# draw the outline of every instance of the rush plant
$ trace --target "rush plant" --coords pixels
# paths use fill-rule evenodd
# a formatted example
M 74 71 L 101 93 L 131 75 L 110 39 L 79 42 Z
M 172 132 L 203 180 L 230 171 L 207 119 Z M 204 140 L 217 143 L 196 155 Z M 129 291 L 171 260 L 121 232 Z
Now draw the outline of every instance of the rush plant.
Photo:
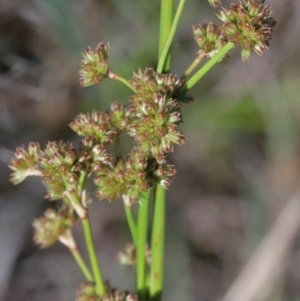
M 179 21 L 186 1 L 180 0 L 174 15 L 175 0 L 161 0 L 159 43 L 157 67 L 139 68 L 132 72 L 132 79 L 125 79 L 110 69 L 108 61 L 109 55 L 109 44 L 100 42 L 96 48 L 89 48 L 83 52 L 80 74 L 80 82 L 82 86 L 95 85 L 107 79 L 120 81 L 130 89 L 132 94 L 127 105 L 112 103 L 109 110 L 102 112 L 94 111 L 89 114 L 79 114 L 70 124 L 71 129 L 81 138 L 81 143 L 77 148 L 69 142 L 49 142 L 44 146 L 34 142 L 25 147 L 18 147 L 10 165 L 12 172 L 12 182 L 17 185 L 29 176 L 40 176 L 47 190 L 46 199 L 59 202 L 58 210 L 48 209 L 43 216 L 33 222 L 35 232 L 34 240 L 42 248 L 47 248 L 58 240 L 68 248 L 78 265 L 86 281 L 78 289 L 76 301 L 128 301 L 133 300 L 148 301 L 159 301 L 163 299 L 165 220 L 166 190 L 170 185 L 176 168 L 168 162 L 168 155 L 173 152 L 174 145 L 184 144 L 184 136 L 179 127 L 182 120 L 181 106 L 186 102 L 186 94 L 208 71 L 225 58 L 233 48 L 240 47 L 242 60 L 248 60 L 253 52 L 263 54 L 268 48 L 276 21 L 272 18 L 270 9 L 264 4 L 264 0 L 242 0 L 231 3 L 229 7 L 221 7 L 221 1 L 208 0 L 210 4 L 218 9 L 217 16 L 220 20 L 220 26 L 210 22 L 193 26 L 192 31 L 199 50 L 191 64 L 180 78 L 171 73 L 171 48 Z M 132 240 L 119 255 L 120 263 L 132 265 L 136 273 L 136 292 L 124 292 L 109 286 L 106 281 L 97 256 L 89 214 L 89 205 L 92 198 L 111 201 L 118 201 L 124 208 Z M 89 262 L 85 262 L 78 250 L 71 228 L 76 223 L 81 223 L 85 239 Z M 134 139 L 131 151 L 125 155 L 119 151 L 119 137 L 125 134 Z M 92 179 L 96 188 L 93 193 L 87 191 L 87 184 Z M 138 208 L 136 217 L 132 209 L 133 205 Z M 154 210 L 149 210 L 151 204 Z

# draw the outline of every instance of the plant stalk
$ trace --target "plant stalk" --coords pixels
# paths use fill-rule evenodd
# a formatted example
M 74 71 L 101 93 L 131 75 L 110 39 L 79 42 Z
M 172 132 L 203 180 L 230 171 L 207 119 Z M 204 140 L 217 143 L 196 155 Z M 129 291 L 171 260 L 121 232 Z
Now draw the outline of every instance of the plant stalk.
M 111 71 L 109 71 L 108 74 L 108 78 L 116 80 L 120 82 L 126 86 L 134 92 L 136 93 L 136 90 L 134 88 L 127 79 L 124 78 L 119 75 L 116 74 Z
M 141 195 L 141 200 L 139 206 L 137 222 L 137 241 L 136 248 L 137 252 L 136 257 L 136 277 L 138 294 L 141 301 L 146 300 L 148 292 L 147 283 L 147 266 L 146 257 L 147 243 L 148 221 L 149 210 L 150 196 L 150 190 Z
M 162 57 L 163 50 L 167 42 L 171 29 L 173 21 L 174 1 L 175 0 L 161 0 L 160 22 L 159 41 L 159 56 L 158 63 L 160 60 L 161 55 Z M 170 46 L 169 49 L 167 53 L 167 57 L 163 65 L 162 71 L 160 72 L 165 72 L 170 70 L 171 63 Z
M 82 272 L 84 276 L 87 281 L 92 282 L 94 281 L 93 277 L 89 270 L 89 269 L 83 259 L 77 248 L 71 248 L 73 249 L 69 249 L 74 259 Z
M 129 226 L 131 236 L 132 240 L 136 247 L 137 243 L 137 227 L 134 216 L 132 210 L 131 206 L 128 206 L 124 201 L 124 208 L 127 221 L 127 222 Z
M 184 92 L 191 89 L 213 66 L 220 62 L 229 51 L 234 47 L 234 43 L 229 42 L 223 47 L 205 64 L 187 81 L 183 87 Z
M 151 242 L 151 251 L 152 259 L 151 264 L 150 287 L 150 294 L 151 300 L 156 301 L 161 300 L 162 292 L 163 288 L 164 266 L 164 260 L 165 238 L 165 218 L 166 196 L 166 191 L 162 186 L 158 186 L 155 191 L 154 214 L 152 233 Z
M 82 222 L 85 239 L 86 244 L 90 261 L 90 263 L 92 270 L 96 287 L 96 292 L 100 297 L 104 295 L 106 293 L 106 289 L 101 272 L 99 262 L 96 251 L 93 237 L 92 232 L 90 221 L 88 216 L 88 212 L 86 210 L 86 216 L 80 220 L 82 221 Z
M 180 18 L 186 0 L 180 0 L 174 19 L 172 22 L 172 25 L 169 32 L 168 37 L 164 45 L 161 53 L 159 57 L 159 61 L 158 65 L 157 70 L 158 73 L 162 73 L 165 65 L 166 61 L 170 61 L 170 56 L 167 55 L 170 53 L 170 48 L 173 41 L 174 37 Z
M 153 221 L 151 239 L 151 256 L 150 279 L 149 287 L 150 299 L 152 301 L 160 301 L 161 299 L 163 289 L 164 265 L 164 248 L 165 226 L 165 205 L 166 193 L 162 186 L 158 186 L 155 191 Z M 160 73 L 169 72 L 171 67 L 171 44 L 169 47 L 167 43 L 170 35 L 171 36 L 170 41 L 172 42 L 173 38 L 171 34 L 172 24 L 174 24 L 175 30 L 179 19 L 175 23 L 173 19 L 174 0 L 162 0 L 161 2 L 159 42 L 159 55 L 158 62 L 162 61 L 160 68 Z M 179 3 L 183 6 L 177 10 L 179 17 L 183 8 L 184 0 Z M 168 50 L 167 52 L 166 58 L 163 58 L 165 45 Z

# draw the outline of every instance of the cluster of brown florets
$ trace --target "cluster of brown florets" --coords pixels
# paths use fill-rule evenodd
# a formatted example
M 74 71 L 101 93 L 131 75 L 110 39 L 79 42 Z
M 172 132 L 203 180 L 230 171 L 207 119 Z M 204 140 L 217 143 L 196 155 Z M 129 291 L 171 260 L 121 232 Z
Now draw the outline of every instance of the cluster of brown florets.
M 43 148 L 37 143 L 30 143 L 27 148 L 21 147 L 17 149 L 10 166 L 13 171 L 11 180 L 16 184 L 22 182 L 27 176 L 36 175 L 40 176 L 47 189 L 47 198 L 51 200 L 63 200 L 63 204 L 73 209 L 69 215 L 76 214 L 83 219 L 86 208 L 86 202 L 82 195 L 85 183 L 88 179 L 92 179 L 96 187 L 96 196 L 100 199 L 114 200 L 122 197 L 127 206 L 138 202 L 142 193 L 157 185 L 168 187 L 175 172 L 174 166 L 167 163 L 167 157 L 172 152 L 175 144 L 182 144 L 185 138 L 178 128 L 181 121 L 180 103 L 176 98 L 176 94 L 183 83 L 171 74 L 157 74 L 151 67 L 144 70 L 138 69 L 133 75 L 130 84 L 134 93 L 130 98 L 127 107 L 118 103 L 113 103 L 108 111 L 104 112 L 95 111 L 89 114 L 79 114 L 69 125 L 82 139 L 78 148 L 71 143 L 59 142 L 50 142 Z M 80 81 L 86 85 L 90 79 L 97 80 L 102 80 L 107 72 L 108 68 L 103 66 L 107 61 L 107 54 L 108 46 L 101 44 L 94 50 L 89 48 L 83 55 L 83 67 L 80 73 L 84 78 Z M 67 224 L 71 227 L 73 223 L 59 224 L 63 212 L 57 213 L 56 224 L 53 218 L 56 212 L 50 211 L 34 223 L 36 231 L 35 239 L 41 246 L 45 247 L 52 244 L 54 240 L 62 236 L 62 230 Z M 133 138 L 133 146 L 128 155 L 115 154 L 111 151 L 118 142 L 118 137 L 125 134 Z M 47 231 L 39 230 L 37 225 L 47 225 Z M 97 63 L 102 66 L 96 69 Z
M 76 301 L 138 301 L 138 296 L 135 294 L 118 290 L 112 289 L 107 289 L 108 293 L 101 297 L 100 298 L 96 292 L 95 287 L 92 283 L 85 283 L 87 284 L 82 284 L 79 289 L 77 294 Z
M 47 198 L 54 200 L 62 199 L 67 203 L 79 198 L 80 186 L 84 178 L 92 178 L 97 188 L 97 196 L 101 199 L 114 200 L 119 197 L 123 197 L 129 205 L 138 201 L 141 194 L 157 184 L 167 187 L 170 183 L 170 179 L 175 173 L 174 167 L 166 163 L 166 157 L 173 149 L 173 143 L 182 144 L 183 136 L 177 128 L 180 121 L 179 107 L 178 102 L 167 95 L 148 91 L 148 96 L 141 90 L 140 94 L 133 95 L 131 100 L 132 104 L 127 107 L 114 103 L 108 112 L 93 112 L 89 114 L 80 114 L 70 123 L 70 127 L 82 138 L 80 148 L 75 148 L 71 143 L 57 142 L 49 142 L 43 150 L 38 143 L 30 143 L 27 149 L 23 147 L 17 149 L 15 156 L 10 165 L 13 170 L 12 181 L 16 184 L 24 180 L 29 175 L 40 175 L 47 189 Z M 127 157 L 116 157 L 108 151 L 109 146 L 116 142 L 116 138 L 124 131 L 134 138 L 135 143 L 132 150 Z M 155 99 L 152 105 L 150 99 L 152 92 Z M 145 106 L 142 105 L 142 97 L 145 97 Z M 140 78 L 144 72 L 139 71 Z
M 106 43 L 99 43 L 95 49 L 87 48 L 83 53 L 83 58 L 81 63 L 83 68 L 80 71 L 80 82 L 82 86 L 88 86 L 93 85 L 98 83 L 107 77 L 109 71 L 107 62 L 108 58 L 109 50 L 109 45 Z
M 271 17 L 271 10 L 264 4 L 265 0 L 239 0 L 241 1 L 231 3 L 229 7 L 226 8 L 222 7 L 217 14 L 217 16 L 223 23 L 219 26 L 212 23 L 207 23 L 200 25 L 196 25 L 193 27 L 194 31 L 194 37 L 202 52 L 208 56 L 212 55 L 228 42 L 230 42 L 241 47 L 241 55 L 243 60 L 248 60 L 252 52 L 262 54 L 267 50 L 272 37 L 273 29 L 276 23 L 275 19 Z M 211 5 L 216 6 L 221 4 L 221 0 L 209 0 Z

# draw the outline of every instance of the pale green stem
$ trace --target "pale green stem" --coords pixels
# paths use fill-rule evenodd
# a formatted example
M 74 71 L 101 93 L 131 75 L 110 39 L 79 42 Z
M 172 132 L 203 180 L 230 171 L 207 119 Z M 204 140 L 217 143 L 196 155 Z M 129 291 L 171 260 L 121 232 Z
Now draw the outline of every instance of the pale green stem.
M 92 282 L 94 281 L 93 277 L 89 270 L 89 269 L 83 259 L 77 248 L 71 248 L 73 249 L 69 249 L 74 258 L 76 262 L 83 274 L 87 281 Z
M 154 199 L 154 205 L 153 222 L 151 238 L 151 259 L 149 291 L 151 301 L 160 301 L 161 299 L 163 289 L 164 265 L 164 247 L 165 225 L 165 199 L 166 197 L 165 190 L 160 186 L 156 188 Z M 170 46 L 168 47 L 167 56 L 165 59 L 160 57 L 165 54 L 163 54 L 165 46 L 169 38 L 173 23 L 175 30 L 178 22 L 174 22 L 173 17 L 174 0 L 161 0 L 161 17 L 159 43 L 159 57 L 158 62 L 163 61 L 160 65 L 158 70 L 161 73 L 170 71 L 171 63 L 171 59 Z M 180 9 L 177 9 L 178 17 L 181 14 Z M 181 1 L 179 5 L 183 7 L 184 1 Z M 173 41 L 173 38 L 169 40 Z
M 102 296 L 106 293 L 106 289 L 100 269 L 99 261 L 97 255 L 94 242 L 90 221 L 88 216 L 88 212 L 86 212 L 86 217 L 81 219 L 82 222 L 85 239 L 86 244 L 90 261 L 90 263 L 94 277 L 95 284 L 96 288 L 96 292 L 98 296 Z
M 164 48 L 168 39 L 173 21 L 174 0 L 161 0 L 160 21 L 159 42 L 159 57 L 158 62 L 159 62 Z M 169 48 L 167 60 L 166 58 L 163 68 L 163 71 L 169 71 L 170 69 L 171 61 L 170 50 Z
M 136 90 L 134 88 L 127 79 L 124 78 L 119 75 L 116 74 L 111 71 L 109 71 L 108 74 L 108 78 L 116 80 L 124 84 L 125 85 L 134 92 L 136 93 Z
M 158 186 L 155 192 L 154 215 L 151 242 L 151 251 L 152 259 L 151 264 L 150 287 L 150 296 L 151 300 L 161 300 L 162 291 L 163 287 L 164 267 L 164 260 L 165 238 L 165 218 L 166 196 L 166 191 L 162 186 Z
M 143 301 L 146 300 L 148 291 L 147 286 L 147 272 L 146 253 L 147 243 L 148 221 L 149 208 L 150 196 L 150 190 L 147 192 L 142 194 L 141 199 L 139 206 L 137 222 L 137 241 L 136 248 L 137 252 L 136 257 L 136 274 L 137 288 L 139 296 L 139 300 Z
M 92 230 L 88 214 L 88 210 L 85 207 L 86 204 L 85 195 L 83 188 L 86 178 L 86 173 L 82 172 L 80 176 L 78 188 L 80 196 L 80 199 L 77 194 L 73 193 L 69 194 L 68 196 L 73 206 L 80 218 L 82 223 L 85 240 L 86 245 L 88 252 L 88 254 L 95 284 L 96 291 L 97 295 L 102 296 L 106 293 L 106 289 L 102 275 L 96 251 L 93 237 Z
M 187 78 L 205 57 L 205 54 L 201 51 L 200 50 L 196 58 L 187 69 L 184 74 L 183 77 L 183 78 Z
M 174 37 L 179 21 L 180 17 L 182 13 L 183 8 L 186 0 L 180 0 L 176 13 L 169 32 L 168 37 L 161 53 L 159 59 L 157 70 L 158 73 L 162 73 L 167 59 L 168 61 L 168 55 L 169 54 L 171 45 L 173 41 Z
M 208 71 L 215 65 L 220 62 L 229 51 L 234 47 L 234 43 L 229 42 L 216 53 L 208 62 L 204 65 L 187 81 L 183 87 L 184 91 L 186 91 L 192 88 Z
M 124 207 L 126 216 L 130 231 L 132 239 L 136 247 L 137 243 L 137 227 L 134 216 L 132 210 L 131 206 L 126 205 L 124 201 Z

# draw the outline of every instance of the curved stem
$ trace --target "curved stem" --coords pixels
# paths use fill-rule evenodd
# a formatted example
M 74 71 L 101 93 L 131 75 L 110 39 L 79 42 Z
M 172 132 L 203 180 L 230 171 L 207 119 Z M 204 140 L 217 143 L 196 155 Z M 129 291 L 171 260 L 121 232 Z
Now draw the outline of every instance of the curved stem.
M 162 73 L 166 62 L 166 60 L 170 60 L 169 56 L 168 56 L 172 42 L 173 42 L 174 37 L 179 21 L 184 5 L 186 0 L 180 0 L 173 22 L 169 32 L 168 33 L 168 37 L 163 47 L 163 49 L 159 57 L 159 61 L 158 65 L 157 70 L 158 73 Z
M 116 74 L 111 71 L 109 71 L 108 74 L 108 78 L 116 80 L 124 84 L 125 85 L 134 92 L 136 93 L 136 90 L 134 88 L 127 79 L 124 78 L 119 75 Z

